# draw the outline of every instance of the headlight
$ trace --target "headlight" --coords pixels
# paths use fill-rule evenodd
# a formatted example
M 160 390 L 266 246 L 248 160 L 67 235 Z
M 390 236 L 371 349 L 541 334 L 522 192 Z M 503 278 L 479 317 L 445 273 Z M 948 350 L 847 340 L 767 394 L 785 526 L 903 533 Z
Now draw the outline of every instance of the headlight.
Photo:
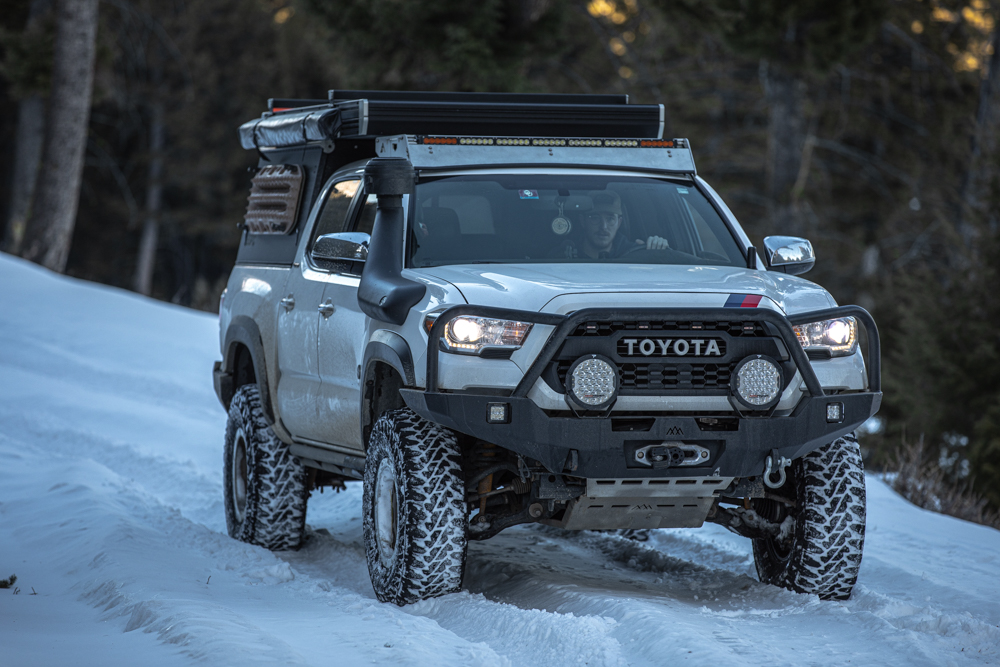
M 856 321 L 854 317 L 846 317 L 794 326 L 793 329 L 800 344 L 807 353 L 812 351 L 821 352 L 826 352 L 835 357 L 853 355 L 857 349 L 858 342 Z
M 457 316 L 446 324 L 442 339 L 447 350 L 454 352 L 468 354 L 478 354 L 485 348 L 519 348 L 532 328 L 532 323 L 470 316 Z M 430 314 L 425 319 L 425 327 L 428 332 L 439 314 Z

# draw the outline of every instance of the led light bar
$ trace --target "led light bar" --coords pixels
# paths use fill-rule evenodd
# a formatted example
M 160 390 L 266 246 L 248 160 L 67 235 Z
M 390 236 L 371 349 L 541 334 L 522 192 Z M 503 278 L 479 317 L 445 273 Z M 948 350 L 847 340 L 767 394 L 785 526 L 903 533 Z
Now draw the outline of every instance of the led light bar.
M 455 167 L 517 166 L 521 167 L 554 165 L 649 170 L 688 174 L 696 173 L 693 157 L 687 139 L 651 140 L 635 138 L 537 137 L 523 136 L 399 135 L 377 138 L 375 151 L 379 157 L 399 157 L 407 159 L 417 168 L 432 169 Z
M 588 147 L 627 148 L 689 148 L 686 139 L 663 140 L 617 139 L 563 138 L 533 137 L 447 136 L 434 136 L 416 135 L 414 139 L 415 143 L 425 145 L 530 146 Z

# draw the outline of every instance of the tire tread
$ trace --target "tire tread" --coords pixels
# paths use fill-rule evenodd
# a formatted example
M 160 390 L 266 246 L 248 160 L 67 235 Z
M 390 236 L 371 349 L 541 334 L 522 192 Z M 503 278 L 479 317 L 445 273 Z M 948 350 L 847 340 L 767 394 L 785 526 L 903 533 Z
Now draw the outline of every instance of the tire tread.
M 466 510 L 460 452 L 455 435 L 449 430 L 422 419 L 410 410 L 404 408 L 383 414 L 373 427 L 366 466 L 364 511 L 366 552 L 373 585 L 379 600 L 403 605 L 461 590 L 467 546 L 465 523 Z M 405 507 L 400 512 L 397 542 L 398 562 L 389 569 L 381 562 L 376 544 L 373 513 L 374 495 L 373 488 L 379 462 L 386 456 L 398 456 L 397 462 L 401 467 L 399 478 Z
M 288 550 L 300 548 L 305 531 L 305 520 L 308 496 L 305 468 L 284 443 L 274 433 L 266 421 L 261 404 L 259 390 L 256 385 L 242 385 L 231 402 L 227 426 L 224 474 L 227 526 L 230 535 L 234 538 L 272 550 Z M 247 505 L 243 522 L 238 521 L 232 504 L 230 468 L 232 461 L 235 434 L 241 425 L 246 435 L 247 477 Z
M 783 562 L 774 557 L 765 540 L 754 540 L 753 549 L 757 568 L 761 581 L 785 587 L 797 592 L 816 594 L 822 599 L 844 600 L 849 598 L 857 580 L 863 553 L 866 516 L 866 496 L 863 464 L 859 446 L 855 434 L 848 434 L 796 461 L 796 494 L 800 505 L 790 556 Z

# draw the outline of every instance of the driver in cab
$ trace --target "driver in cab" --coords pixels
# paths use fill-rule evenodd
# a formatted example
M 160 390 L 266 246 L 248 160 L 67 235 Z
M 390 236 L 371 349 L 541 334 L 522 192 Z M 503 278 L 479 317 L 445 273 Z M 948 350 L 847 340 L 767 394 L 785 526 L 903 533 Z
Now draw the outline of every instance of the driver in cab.
M 582 233 L 571 239 L 566 240 L 556 251 L 557 256 L 575 259 L 599 259 L 618 258 L 632 251 L 641 249 L 658 250 L 669 248 L 667 240 L 658 236 L 651 236 L 645 241 L 628 239 L 624 233 L 619 233 L 623 220 L 621 198 L 617 193 L 609 190 L 588 192 L 593 207 L 581 212 L 580 218 Z

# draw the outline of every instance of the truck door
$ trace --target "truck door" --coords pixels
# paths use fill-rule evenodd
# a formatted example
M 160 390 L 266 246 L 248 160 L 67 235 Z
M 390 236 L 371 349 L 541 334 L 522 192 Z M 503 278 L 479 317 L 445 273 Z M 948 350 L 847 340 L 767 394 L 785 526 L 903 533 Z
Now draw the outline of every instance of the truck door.
M 358 369 L 363 360 L 366 316 L 360 311 L 357 295 L 362 264 L 345 267 L 328 281 L 323 299 L 334 307 L 333 313 L 319 324 L 319 367 L 322 380 L 323 441 L 348 447 L 363 452 L 360 428 L 361 389 Z M 376 196 L 361 194 L 357 208 L 352 213 L 347 230 L 371 235 L 376 205 Z
M 312 266 L 308 260 L 309 250 L 314 239 L 320 234 L 342 231 L 360 182 L 358 176 L 352 175 L 344 180 L 329 185 L 318 215 L 311 217 L 312 229 L 307 228 L 310 238 L 298 266 L 293 267 L 278 306 L 276 334 L 277 338 L 277 362 L 278 366 L 277 399 L 280 418 L 288 430 L 295 438 L 318 439 L 322 434 L 320 414 L 321 384 L 319 369 L 318 338 L 319 325 L 328 309 L 323 300 L 326 286 L 326 274 Z

